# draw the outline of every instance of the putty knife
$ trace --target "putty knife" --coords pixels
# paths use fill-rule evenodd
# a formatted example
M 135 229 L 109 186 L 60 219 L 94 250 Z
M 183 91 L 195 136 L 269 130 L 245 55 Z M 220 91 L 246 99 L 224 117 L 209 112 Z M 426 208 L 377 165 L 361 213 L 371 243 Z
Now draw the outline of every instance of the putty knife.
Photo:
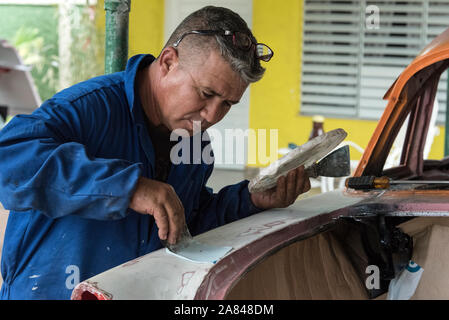
M 309 177 L 315 178 L 319 176 L 332 177 L 340 177 L 349 176 L 351 172 L 350 167 L 350 159 L 349 146 L 346 145 L 334 151 L 318 162 L 305 169 Z

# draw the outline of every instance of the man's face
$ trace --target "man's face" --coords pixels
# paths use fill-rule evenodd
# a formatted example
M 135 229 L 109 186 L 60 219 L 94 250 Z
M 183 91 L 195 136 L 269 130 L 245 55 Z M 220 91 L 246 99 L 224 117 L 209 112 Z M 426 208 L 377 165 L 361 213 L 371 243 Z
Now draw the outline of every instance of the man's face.
M 159 100 L 161 121 L 169 130 L 184 129 L 188 131 L 191 136 L 193 133 L 193 122 L 197 121 L 201 122 L 201 130 L 205 130 L 221 120 L 230 109 L 232 105 L 238 103 L 247 87 L 247 84 L 243 82 L 238 74 L 232 70 L 229 64 L 223 59 L 219 53 L 213 51 L 208 55 L 201 59 L 200 63 L 195 62 L 191 64 L 174 63 L 165 76 L 162 87 L 164 91 Z

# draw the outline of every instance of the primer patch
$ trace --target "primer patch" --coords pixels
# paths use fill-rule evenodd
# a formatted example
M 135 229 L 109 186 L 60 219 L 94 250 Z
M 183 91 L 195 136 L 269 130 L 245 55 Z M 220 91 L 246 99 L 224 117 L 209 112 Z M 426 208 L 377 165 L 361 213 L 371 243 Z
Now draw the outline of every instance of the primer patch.
M 183 247 L 179 249 L 175 252 L 173 252 L 166 248 L 166 252 L 168 253 L 189 261 L 199 263 L 215 263 L 228 253 L 232 248 L 227 246 L 217 246 L 205 244 L 195 240 L 191 239 Z

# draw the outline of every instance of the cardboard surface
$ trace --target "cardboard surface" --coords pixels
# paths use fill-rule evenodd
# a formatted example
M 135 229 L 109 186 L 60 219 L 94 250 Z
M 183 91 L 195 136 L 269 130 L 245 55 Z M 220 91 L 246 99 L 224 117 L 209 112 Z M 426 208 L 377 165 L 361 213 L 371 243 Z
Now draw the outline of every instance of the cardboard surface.
M 422 267 L 424 271 L 415 293 L 411 299 L 449 299 L 449 252 L 448 248 L 449 244 L 449 218 L 445 217 L 419 217 L 398 226 L 405 232 L 413 237 L 414 245 L 412 260 Z
M 340 243 L 331 232 L 325 232 L 315 236 L 292 244 L 282 249 L 257 265 L 241 279 L 229 293 L 226 299 L 304 299 L 308 300 L 321 299 L 368 299 L 368 295 L 354 268 L 348 259 Z
M 346 253 L 348 248 L 344 248 L 341 243 L 332 232 L 325 232 L 312 237 L 292 244 L 282 249 L 257 265 L 240 280 L 228 295 L 227 299 L 365 299 L 369 298 L 363 283 L 357 275 L 357 266 L 351 263 Z M 412 259 L 424 269 L 421 279 L 415 292 L 411 299 L 449 299 L 449 252 L 447 248 L 449 244 L 449 217 L 418 217 L 397 226 L 413 238 L 414 244 Z M 353 255 L 361 250 L 355 243 L 349 251 Z M 374 299 L 377 300 L 386 300 L 387 292 Z

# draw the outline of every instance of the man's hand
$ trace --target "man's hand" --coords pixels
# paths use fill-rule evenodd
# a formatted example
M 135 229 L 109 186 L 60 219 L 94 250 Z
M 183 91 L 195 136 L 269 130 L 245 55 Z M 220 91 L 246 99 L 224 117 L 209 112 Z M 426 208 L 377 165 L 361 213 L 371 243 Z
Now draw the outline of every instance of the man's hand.
M 175 244 L 184 228 L 185 220 L 184 208 L 180 200 L 171 185 L 161 182 L 141 177 L 138 181 L 136 189 L 131 199 L 129 207 L 138 212 L 144 214 L 149 214 L 153 216 L 159 229 L 158 235 L 161 240 L 168 240 L 168 244 Z
M 280 177 L 277 182 L 277 186 L 269 190 L 251 194 L 251 199 L 254 205 L 260 209 L 283 208 L 287 207 L 294 203 L 299 195 L 310 190 L 310 181 L 304 170 L 304 166 L 301 166 L 296 169 L 292 170 L 285 176 Z

